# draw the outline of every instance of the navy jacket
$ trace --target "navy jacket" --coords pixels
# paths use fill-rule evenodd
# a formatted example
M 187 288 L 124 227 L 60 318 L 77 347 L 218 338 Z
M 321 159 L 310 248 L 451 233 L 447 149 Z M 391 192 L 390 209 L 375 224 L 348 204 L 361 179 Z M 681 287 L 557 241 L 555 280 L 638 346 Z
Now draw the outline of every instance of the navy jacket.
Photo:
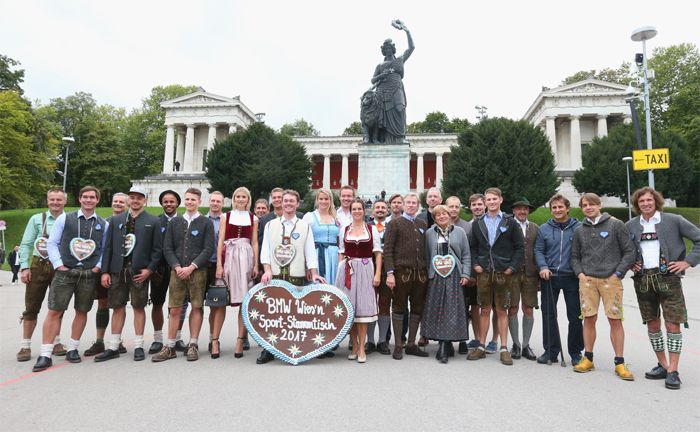
M 551 219 L 545 224 L 540 227 L 535 243 L 534 251 L 536 264 L 539 271 L 548 269 L 556 276 L 574 276 L 574 272 L 571 264 L 571 259 L 573 236 L 574 231 L 581 223 L 576 219 L 570 218 L 563 228 L 558 223 Z
M 471 255 L 472 267 L 480 266 L 486 271 L 491 271 L 502 272 L 509 268 L 515 273 L 520 269 L 524 258 L 524 237 L 518 224 L 514 218 L 510 214 L 503 213 L 503 217 L 499 224 L 494 244 L 491 246 L 488 241 L 488 231 L 483 217 L 473 222 L 471 235 Z

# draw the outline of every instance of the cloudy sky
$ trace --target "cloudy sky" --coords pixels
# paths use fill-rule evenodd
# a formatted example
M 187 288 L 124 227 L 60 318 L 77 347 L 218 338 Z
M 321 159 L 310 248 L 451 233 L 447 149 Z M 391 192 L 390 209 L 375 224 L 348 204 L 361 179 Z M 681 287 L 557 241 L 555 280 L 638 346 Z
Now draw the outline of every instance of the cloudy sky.
M 385 38 L 393 38 L 400 53 L 407 47 L 405 35 L 389 25 L 392 19 L 401 18 L 412 32 L 417 48 L 406 65 L 404 82 L 408 100 L 408 122 L 421 120 L 431 111 L 440 110 L 452 117 L 476 118 L 475 104 L 488 106 L 488 115 L 520 118 L 544 86 L 555 87 L 565 77 L 581 69 L 615 67 L 641 50 L 641 44 L 629 40 L 633 29 L 653 24 L 660 33 L 648 43 L 649 49 L 685 42 L 700 44 L 700 3 L 673 1 L 493 1 L 487 2 L 447 1 L 252 1 L 67 1 L 0 0 L 0 53 L 20 61 L 27 72 L 24 87 L 27 97 L 44 101 L 82 91 L 91 93 L 100 102 L 128 108 L 137 107 L 153 86 L 178 83 L 200 85 L 211 93 L 240 97 L 254 112 L 266 112 L 266 123 L 276 128 L 295 119 L 305 118 L 325 135 L 336 135 L 359 116 L 359 97 L 369 86 L 375 66 L 382 60 L 379 47 Z

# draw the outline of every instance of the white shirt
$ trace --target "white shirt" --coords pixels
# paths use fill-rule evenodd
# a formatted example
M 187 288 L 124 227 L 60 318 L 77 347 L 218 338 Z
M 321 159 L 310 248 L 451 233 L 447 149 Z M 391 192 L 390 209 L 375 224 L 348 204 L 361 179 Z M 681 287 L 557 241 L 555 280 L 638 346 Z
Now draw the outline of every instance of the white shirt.
M 660 242 L 657 240 L 650 240 L 646 241 L 640 241 L 640 246 L 642 254 L 643 268 L 648 269 L 658 268 L 660 261 Z M 643 233 L 656 233 L 656 224 L 660 223 L 661 216 L 659 211 L 656 211 L 654 215 L 647 222 L 642 215 L 640 218 L 640 223 L 643 228 Z
M 381 241 L 380 235 L 377 230 L 376 226 L 372 225 L 373 248 L 373 252 L 382 252 Z M 361 236 L 353 236 L 349 235 L 347 238 L 354 241 L 361 240 L 365 240 L 369 238 L 369 234 L 365 228 Z M 345 230 L 342 230 L 339 235 L 340 238 L 339 243 L 339 253 L 344 253 L 344 236 Z
M 250 226 L 251 224 L 249 211 L 239 210 L 231 210 L 229 216 L 228 223 L 232 225 L 243 226 Z M 253 221 L 258 221 L 258 217 L 253 214 Z
M 352 222 L 352 215 L 350 211 L 345 211 L 342 207 L 336 210 L 336 219 L 339 221 L 340 225 L 341 232 L 344 231 L 345 227 L 351 224 Z
M 602 214 L 600 215 L 599 215 L 594 219 L 586 218 L 586 220 L 590 222 L 593 226 L 597 225 L 601 218 Z
M 316 252 L 313 231 L 309 228 L 304 247 L 304 255 L 307 269 L 318 269 L 318 258 Z M 265 225 L 262 245 L 260 251 L 260 262 L 263 264 L 271 264 L 269 231 L 270 227 L 270 222 Z M 290 219 L 282 218 L 282 224 L 290 234 L 298 219 L 295 215 Z
M 188 212 L 186 212 L 183 214 L 183 218 L 187 221 L 188 225 L 188 229 L 192 221 L 196 219 L 196 218 L 200 216 L 200 214 L 197 210 L 191 217 Z
M 527 228 L 529 223 L 529 221 L 522 222 L 516 219 L 523 233 L 524 238 L 525 237 L 527 232 Z

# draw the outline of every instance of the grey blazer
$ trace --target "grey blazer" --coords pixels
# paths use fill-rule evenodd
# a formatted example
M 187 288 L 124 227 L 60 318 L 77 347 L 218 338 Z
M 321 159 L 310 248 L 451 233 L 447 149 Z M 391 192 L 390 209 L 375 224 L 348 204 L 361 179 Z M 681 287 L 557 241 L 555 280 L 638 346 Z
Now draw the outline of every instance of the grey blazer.
M 456 271 L 463 277 L 468 278 L 471 274 L 471 256 L 469 243 L 466 233 L 461 227 L 452 225 L 449 237 L 450 243 L 450 248 L 449 253 L 456 258 L 457 266 Z M 427 271 L 428 278 L 431 279 L 435 277 L 435 271 L 432 266 L 432 257 L 437 254 L 437 244 L 438 234 L 436 230 L 437 225 L 425 231 L 425 247 Z
M 157 217 L 143 211 L 135 220 L 134 233 L 137 240 L 132 255 L 131 267 L 135 272 L 145 268 L 155 272 L 162 255 L 162 238 L 160 232 L 160 223 Z M 117 273 L 121 271 L 123 266 L 122 246 L 126 232 L 128 211 L 122 214 L 112 217 L 108 228 L 102 264 L 102 273 Z
M 684 260 L 694 267 L 700 262 L 700 229 L 683 217 L 675 214 L 660 212 L 660 223 L 656 225 L 656 231 L 658 235 L 661 250 L 664 255 L 670 262 Z M 643 228 L 640 222 L 640 216 L 637 216 L 626 223 L 637 252 L 637 260 L 641 262 L 642 258 L 640 244 L 640 238 Z M 691 251 L 686 257 L 686 248 L 683 238 L 690 240 L 694 244 Z

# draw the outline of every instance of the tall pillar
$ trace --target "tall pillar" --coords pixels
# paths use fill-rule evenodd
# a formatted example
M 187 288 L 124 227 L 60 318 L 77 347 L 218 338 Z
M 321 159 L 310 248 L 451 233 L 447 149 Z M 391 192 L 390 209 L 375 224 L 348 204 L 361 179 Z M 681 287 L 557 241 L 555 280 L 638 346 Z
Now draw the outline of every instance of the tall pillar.
M 184 166 L 182 171 L 186 173 L 190 173 L 194 171 L 194 139 L 195 125 L 187 125 L 186 137 L 185 139 L 184 162 Z
M 173 125 L 167 125 L 166 135 L 165 150 L 163 172 L 166 173 L 172 173 L 174 169 L 174 150 L 175 138 L 174 136 L 175 130 Z
M 558 155 L 557 148 L 556 120 L 556 116 L 546 116 L 546 134 L 549 139 L 550 143 L 551 150 L 554 158 L 555 167 L 559 165 Z
M 437 155 L 436 153 L 436 165 L 435 182 L 435 186 L 439 189 L 441 188 L 441 184 L 443 179 L 443 155 L 442 153 L 438 153 Z
M 571 158 L 570 165 L 571 169 L 576 170 L 582 167 L 581 146 L 580 123 L 580 116 L 576 115 L 573 115 L 569 117 L 571 122 L 570 129 L 570 147 L 571 151 L 570 154 Z
M 179 171 L 183 171 L 184 169 L 185 142 L 185 133 L 182 129 L 178 128 L 177 132 L 176 153 L 176 160 L 179 164 Z
M 607 136 L 608 132 L 607 123 L 607 116 L 605 115 L 599 115 L 601 116 L 597 116 L 598 123 L 597 124 L 597 137 L 601 138 Z
M 347 154 L 342 154 L 341 177 L 341 186 L 344 186 L 349 184 L 349 168 L 348 163 L 349 155 Z
M 322 156 L 324 157 L 323 167 L 323 174 L 322 187 L 328 189 L 332 188 L 331 187 L 330 170 L 330 154 L 326 154 Z
M 417 153 L 416 174 L 416 192 L 419 194 L 423 192 L 425 187 L 424 186 L 424 153 Z
M 216 138 L 216 134 L 217 128 L 216 124 L 208 124 L 208 129 L 207 148 L 207 152 L 211 151 L 214 146 L 214 145 Z

